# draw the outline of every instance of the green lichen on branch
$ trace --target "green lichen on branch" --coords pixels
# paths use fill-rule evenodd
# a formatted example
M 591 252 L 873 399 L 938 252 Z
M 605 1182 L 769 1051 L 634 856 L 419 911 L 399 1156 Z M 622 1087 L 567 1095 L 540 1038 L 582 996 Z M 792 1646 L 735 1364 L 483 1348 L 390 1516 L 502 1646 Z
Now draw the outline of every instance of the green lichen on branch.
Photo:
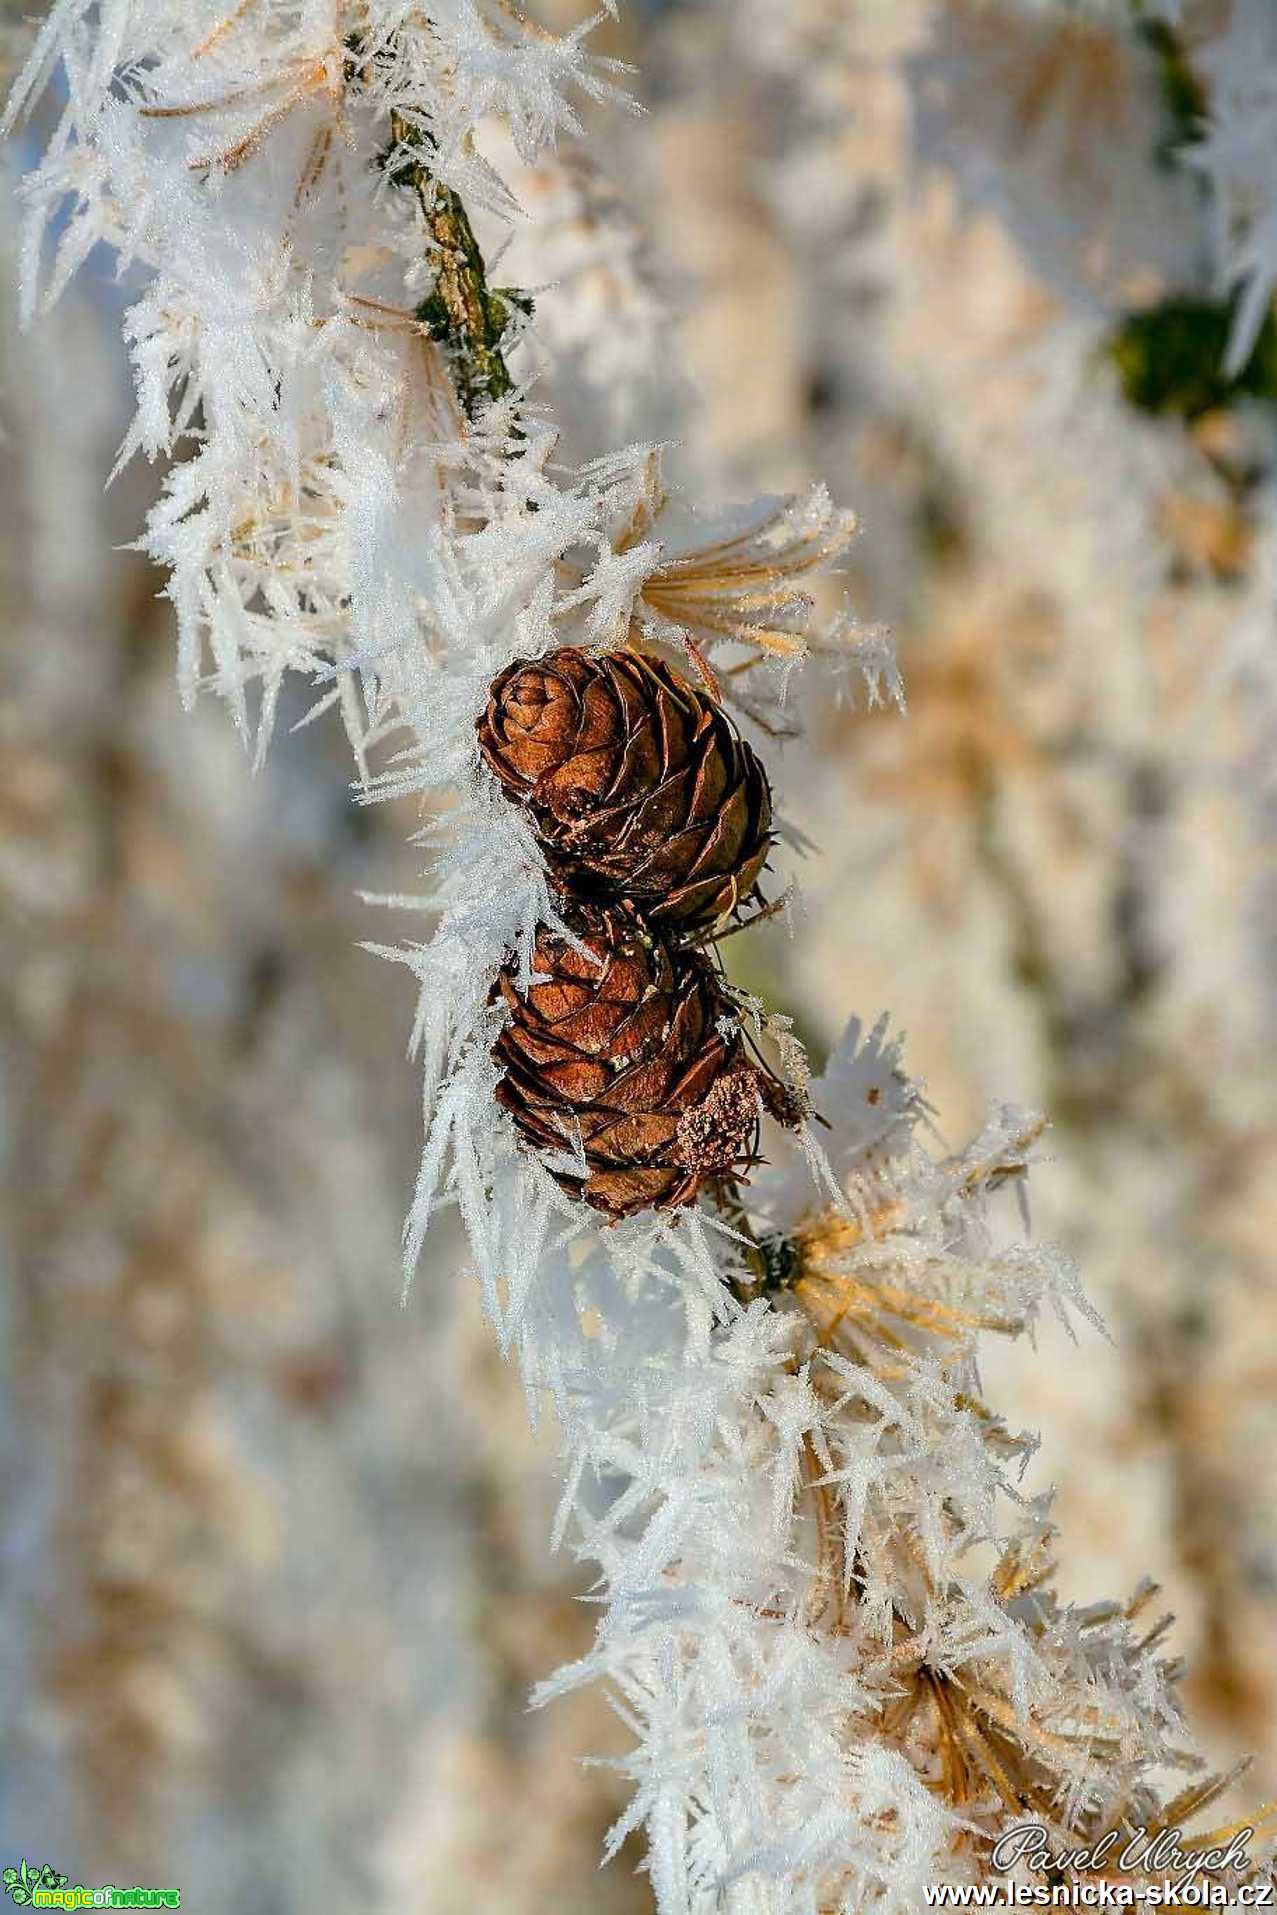
M 512 392 L 515 383 L 504 357 L 515 313 L 530 315 L 534 306 L 528 295 L 506 288 L 489 288 L 483 256 L 461 196 L 437 178 L 427 160 L 435 145 L 432 134 L 396 113 L 392 115 L 394 154 L 389 171 L 392 182 L 415 190 L 432 243 L 434 287 L 414 313 L 444 352 L 462 410 L 472 423 L 486 406 Z

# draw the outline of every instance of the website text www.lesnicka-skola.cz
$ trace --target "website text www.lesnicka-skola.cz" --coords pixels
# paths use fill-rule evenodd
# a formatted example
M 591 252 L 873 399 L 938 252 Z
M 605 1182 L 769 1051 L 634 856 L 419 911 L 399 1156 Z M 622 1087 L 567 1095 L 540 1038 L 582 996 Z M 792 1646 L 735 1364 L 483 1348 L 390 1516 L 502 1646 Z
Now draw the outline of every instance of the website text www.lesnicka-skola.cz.
M 1162 1883 L 1127 1883 L 1103 1880 L 1048 1884 L 1014 1883 L 939 1885 L 923 1890 L 925 1908 L 1187 1908 L 1251 1910 L 1261 1908 L 1277 1909 L 1277 1896 L 1271 1883 L 1241 1884 L 1230 1894 L 1220 1883 L 1176 1884 L 1168 1879 Z

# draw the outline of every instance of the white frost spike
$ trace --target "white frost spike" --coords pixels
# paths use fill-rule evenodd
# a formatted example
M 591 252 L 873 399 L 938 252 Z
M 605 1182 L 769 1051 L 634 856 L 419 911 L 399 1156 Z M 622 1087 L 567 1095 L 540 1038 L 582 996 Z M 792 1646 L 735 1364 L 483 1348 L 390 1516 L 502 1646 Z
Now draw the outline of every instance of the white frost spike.
M 1242 370 L 1251 355 L 1277 286 L 1277 59 L 1277 15 L 1266 0 L 1233 0 L 1224 28 L 1198 51 L 1194 63 L 1208 84 L 1209 120 L 1204 139 L 1184 149 L 1183 160 L 1208 178 L 1211 188 L 1211 227 L 1217 273 L 1225 290 L 1237 289 L 1240 296 L 1223 371 L 1233 377 Z

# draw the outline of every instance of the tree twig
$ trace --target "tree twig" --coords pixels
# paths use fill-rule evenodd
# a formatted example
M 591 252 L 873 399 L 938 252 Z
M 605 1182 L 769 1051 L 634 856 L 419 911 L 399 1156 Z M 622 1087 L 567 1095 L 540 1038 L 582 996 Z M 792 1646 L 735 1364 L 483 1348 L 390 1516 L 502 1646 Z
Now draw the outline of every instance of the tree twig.
M 393 146 L 389 170 L 391 181 L 415 190 L 433 244 L 435 281 L 431 293 L 415 308 L 415 315 L 442 349 L 464 414 L 473 423 L 485 407 L 511 393 L 515 385 L 504 355 L 515 312 L 530 315 L 534 307 L 530 296 L 509 288 L 489 288 L 483 256 L 461 196 L 437 178 L 426 159 L 436 145 L 433 135 L 396 112 L 391 115 Z

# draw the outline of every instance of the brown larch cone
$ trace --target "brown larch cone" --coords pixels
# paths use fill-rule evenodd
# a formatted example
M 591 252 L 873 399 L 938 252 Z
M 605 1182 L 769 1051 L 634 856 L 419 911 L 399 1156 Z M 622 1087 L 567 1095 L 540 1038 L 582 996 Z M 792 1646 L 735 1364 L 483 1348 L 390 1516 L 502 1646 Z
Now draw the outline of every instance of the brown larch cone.
M 577 896 L 624 900 L 648 921 L 685 932 L 707 927 L 750 898 L 772 843 L 770 789 L 758 757 L 715 701 L 662 661 L 628 650 L 596 656 L 568 646 L 534 661 L 516 661 L 495 679 L 478 731 L 482 754 L 510 797 L 531 807 L 555 877 Z
M 650 1207 L 667 1209 L 689 1204 L 706 1179 L 732 1176 L 753 1161 L 764 1075 L 744 1059 L 739 1034 L 717 1028 L 731 1007 L 712 968 L 700 954 L 650 937 L 625 912 L 582 906 L 571 912 L 571 927 L 585 950 L 542 927 L 532 957 L 535 982 L 521 995 L 510 966 L 501 972 L 495 988 L 510 1010 L 510 1019 L 493 1052 L 504 1069 L 496 1094 L 530 1144 L 559 1156 L 583 1152 L 586 1175 L 553 1170 L 562 1187 L 615 1220 Z

